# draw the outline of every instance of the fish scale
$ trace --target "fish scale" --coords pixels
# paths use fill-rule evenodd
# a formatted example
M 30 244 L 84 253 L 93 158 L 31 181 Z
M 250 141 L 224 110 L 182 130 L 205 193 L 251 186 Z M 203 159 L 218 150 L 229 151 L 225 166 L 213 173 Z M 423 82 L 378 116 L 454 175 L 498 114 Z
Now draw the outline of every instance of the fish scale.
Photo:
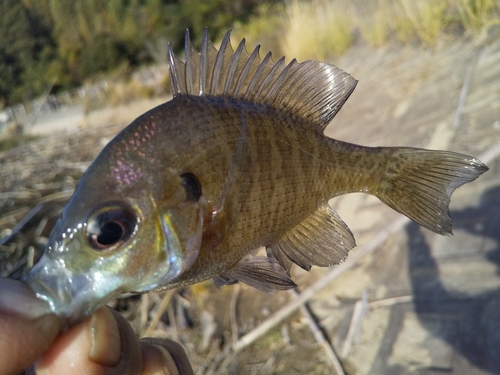
M 237 116 L 227 116 L 224 111 L 242 111 L 247 120 L 250 134 L 249 139 L 252 163 L 255 167 L 251 169 L 245 184 L 240 184 L 240 193 L 244 198 L 243 207 L 234 225 L 226 235 L 227 240 L 218 245 L 218 250 L 225 255 L 209 267 L 206 266 L 214 259 L 211 255 L 206 255 L 210 250 L 201 249 L 197 259 L 193 265 L 177 282 L 169 286 L 176 287 L 215 276 L 222 270 L 232 266 L 248 252 L 261 246 L 267 246 L 277 242 L 285 230 L 296 225 L 331 197 L 348 192 L 368 191 L 373 183 L 372 174 L 381 175 L 387 163 L 387 156 L 374 159 L 380 148 L 368 148 L 328 139 L 318 132 L 314 137 L 303 138 L 304 130 L 309 127 L 302 119 L 276 111 L 266 106 L 258 106 L 243 101 L 236 103 L 228 103 L 228 108 L 224 109 L 218 104 L 213 107 L 213 122 L 220 124 L 225 123 L 227 118 L 237 118 Z M 194 108 L 193 100 L 203 103 L 203 108 L 211 108 L 210 102 L 220 102 L 217 98 L 203 97 L 205 98 L 183 97 L 186 107 Z M 217 186 L 221 186 L 226 178 L 227 167 L 219 177 L 219 181 L 213 181 Z M 228 164 L 233 152 L 231 148 L 226 154 Z M 203 179 L 203 167 L 197 174 Z M 344 165 L 345 168 L 334 167 L 336 163 Z M 210 124 L 206 121 L 202 126 L 210 128 Z M 243 186 L 247 186 L 251 191 L 245 192 Z M 205 113 L 205 119 L 212 117 Z M 216 138 L 216 134 L 207 138 Z M 234 127 L 232 122 L 227 126 Z
M 451 234 L 452 230 L 448 207 L 453 190 L 485 173 L 488 168 L 476 158 L 456 153 L 403 147 L 365 147 L 328 138 L 323 131 L 354 90 L 357 81 L 341 69 L 323 62 L 310 61 L 285 63 L 283 57 L 275 65 L 269 53 L 261 60 L 258 47 L 250 54 L 246 51 L 244 39 L 234 51 L 227 32 L 218 51 L 211 43 L 205 30 L 200 53 L 193 48 L 186 33 L 185 61 L 179 59 L 169 46 L 170 82 L 174 98 L 140 116 L 110 142 L 87 170 L 52 232 L 43 256 L 24 279 L 27 285 L 70 325 L 76 324 L 112 298 L 124 293 L 141 293 L 179 287 L 212 278 L 218 286 L 242 282 L 269 293 L 296 287 L 289 274 L 294 263 L 307 271 L 313 266 L 328 266 L 342 262 L 355 245 L 354 235 L 328 203 L 329 198 L 352 192 L 362 192 L 374 195 L 387 205 L 430 230 L 442 234 Z M 252 252 L 260 246 L 266 246 L 266 256 L 254 256 Z

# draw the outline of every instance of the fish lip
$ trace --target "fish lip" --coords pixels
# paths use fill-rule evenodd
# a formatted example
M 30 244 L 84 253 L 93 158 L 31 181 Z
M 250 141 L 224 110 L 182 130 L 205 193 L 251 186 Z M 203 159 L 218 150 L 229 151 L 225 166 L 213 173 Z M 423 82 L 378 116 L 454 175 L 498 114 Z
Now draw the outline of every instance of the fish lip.
M 96 298 L 95 291 L 96 291 L 95 284 L 91 278 L 85 275 L 78 275 L 67 269 L 63 263 L 56 261 L 45 256 L 43 256 L 37 264 L 32 268 L 30 272 L 23 277 L 23 282 L 35 293 L 37 297 L 45 301 L 49 304 L 51 312 L 66 320 L 68 325 L 71 326 L 81 321 L 90 314 L 102 304 L 104 304 L 100 298 Z

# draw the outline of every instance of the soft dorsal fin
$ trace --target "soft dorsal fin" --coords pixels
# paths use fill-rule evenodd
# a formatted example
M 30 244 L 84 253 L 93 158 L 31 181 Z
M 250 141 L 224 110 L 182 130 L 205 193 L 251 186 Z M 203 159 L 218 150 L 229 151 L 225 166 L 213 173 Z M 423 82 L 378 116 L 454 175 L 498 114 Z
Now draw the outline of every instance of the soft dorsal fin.
M 200 53 L 191 46 L 188 29 L 185 38 L 185 62 L 174 55 L 171 45 L 169 43 L 169 64 L 171 88 L 174 97 L 183 94 L 200 96 L 207 95 L 230 97 L 268 105 L 275 108 L 288 111 L 315 123 L 323 130 L 340 109 L 355 88 L 357 81 L 347 73 L 332 65 L 323 62 L 309 61 L 299 63 L 294 59 L 287 65 L 282 57 L 276 64 L 272 60 L 270 51 L 262 60 L 259 55 L 260 45 L 250 54 L 246 51 L 244 38 L 239 44 L 235 52 L 230 43 L 230 30 L 224 36 L 219 51 L 215 48 L 209 38 L 207 29 L 204 30 Z

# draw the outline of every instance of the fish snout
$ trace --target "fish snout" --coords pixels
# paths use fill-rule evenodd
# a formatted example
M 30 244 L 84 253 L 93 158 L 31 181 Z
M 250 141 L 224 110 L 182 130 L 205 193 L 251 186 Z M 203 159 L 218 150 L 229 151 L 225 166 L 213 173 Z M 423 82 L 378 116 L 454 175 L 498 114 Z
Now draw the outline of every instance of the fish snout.
M 71 326 L 79 322 L 89 315 L 102 304 L 102 300 L 95 295 L 95 281 L 89 275 L 81 274 L 75 274 L 65 266 L 63 261 L 52 259 L 44 255 L 40 260 L 23 279 L 24 283 L 41 299 L 47 302 L 50 306 L 51 312 L 67 320 L 68 325 Z

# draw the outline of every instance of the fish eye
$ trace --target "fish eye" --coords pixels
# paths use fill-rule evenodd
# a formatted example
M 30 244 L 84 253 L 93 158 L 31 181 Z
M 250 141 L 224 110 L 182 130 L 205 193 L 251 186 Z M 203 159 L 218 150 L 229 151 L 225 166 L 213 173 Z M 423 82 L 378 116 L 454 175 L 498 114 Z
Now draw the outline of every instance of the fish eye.
M 197 202 L 202 195 L 202 191 L 200 182 L 196 175 L 192 173 L 184 173 L 180 175 L 182 181 L 182 185 L 186 192 L 186 201 L 192 201 Z
M 86 229 L 87 233 L 87 242 L 93 249 L 101 251 L 114 249 L 118 245 L 127 241 L 133 233 L 137 224 L 137 219 L 130 207 L 120 203 L 109 203 L 105 205 L 98 207 L 90 216 L 88 220 Z

